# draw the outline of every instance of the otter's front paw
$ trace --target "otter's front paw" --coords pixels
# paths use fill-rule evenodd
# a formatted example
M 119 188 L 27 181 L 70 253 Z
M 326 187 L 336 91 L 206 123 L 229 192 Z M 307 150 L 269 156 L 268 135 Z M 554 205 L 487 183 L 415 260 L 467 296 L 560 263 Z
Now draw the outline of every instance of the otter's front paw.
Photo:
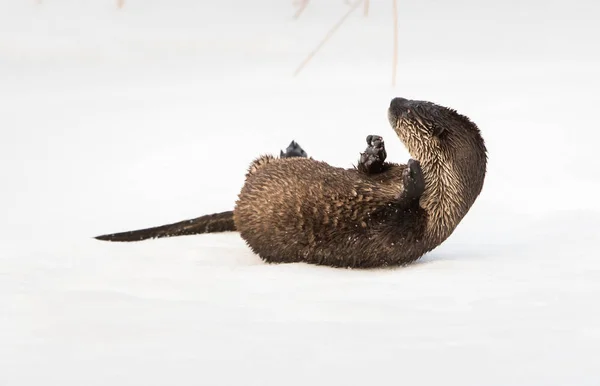
M 359 163 L 359 169 L 369 174 L 374 173 L 382 172 L 384 162 L 387 156 L 384 144 L 383 137 L 376 135 L 369 135 L 366 139 L 368 146 L 363 154 L 362 152 Z
M 418 198 L 423 194 L 425 186 L 425 182 L 422 170 L 419 161 L 412 159 L 410 159 L 405 170 L 403 172 L 403 181 L 404 189 L 403 196 L 407 198 Z

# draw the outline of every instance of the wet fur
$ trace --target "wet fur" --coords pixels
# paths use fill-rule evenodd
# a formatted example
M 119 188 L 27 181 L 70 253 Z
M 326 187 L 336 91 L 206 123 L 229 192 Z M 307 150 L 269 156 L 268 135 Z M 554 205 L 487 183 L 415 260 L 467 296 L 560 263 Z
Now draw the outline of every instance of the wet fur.
M 253 251 L 266 261 L 280 263 L 303 262 L 340 267 L 370 267 L 403 264 L 414 260 L 427 251 L 427 247 L 423 242 L 427 215 L 419 206 L 418 199 L 397 199 L 402 190 L 402 176 L 407 165 L 388 165 L 385 172 L 375 175 L 367 175 L 355 169 L 336 168 L 324 162 L 307 159 L 276 159 L 265 155 L 251 166 L 234 211 L 234 220 L 236 227 Z
M 289 157 L 276 158 L 268 155 L 260 157 L 251 164 L 231 218 L 217 214 L 170 225 L 186 223 L 188 232 L 205 233 L 216 216 L 222 224 L 229 225 L 220 231 L 238 231 L 251 249 L 267 262 L 274 263 L 302 262 L 339 267 L 366 268 L 410 263 L 435 248 L 450 236 L 472 205 L 482 188 L 486 170 L 487 157 L 484 142 L 476 125 L 464 116 L 451 109 L 428 102 L 394 98 L 387 111 L 391 126 L 415 159 L 404 165 L 383 162 L 385 156 L 370 163 L 374 158 L 364 152 L 357 168 L 343 169 L 310 158 L 293 142 L 287 150 Z M 151 231 L 162 227 L 97 237 L 108 241 L 136 241 L 141 234 L 146 238 L 178 236 L 176 226 L 161 234 Z

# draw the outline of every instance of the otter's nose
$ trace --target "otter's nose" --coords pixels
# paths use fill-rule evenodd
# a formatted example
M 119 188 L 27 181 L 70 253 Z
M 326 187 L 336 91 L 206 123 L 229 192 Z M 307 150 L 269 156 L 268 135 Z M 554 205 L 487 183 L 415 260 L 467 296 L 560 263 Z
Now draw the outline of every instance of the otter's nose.
M 408 101 L 409 103 L 408 99 L 400 97 L 395 97 L 390 103 L 390 108 L 397 108 L 405 106 Z
M 410 101 L 407 99 L 399 97 L 395 97 L 390 103 L 390 106 L 388 110 L 388 114 L 391 114 L 392 116 L 399 117 L 409 111 Z

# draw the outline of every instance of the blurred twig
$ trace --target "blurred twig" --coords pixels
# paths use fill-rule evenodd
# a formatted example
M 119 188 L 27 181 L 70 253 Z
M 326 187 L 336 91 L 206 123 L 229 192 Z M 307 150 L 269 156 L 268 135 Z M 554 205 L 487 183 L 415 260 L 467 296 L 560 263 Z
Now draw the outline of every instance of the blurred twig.
M 350 15 L 353 11 L 357 9 L 360 4 L 366 0 L 357 0 L 347 12 L 333 27 L 326 35 L 322 41 L 318 45 L 307 57 L 300 65 L 295 72 L 294 75 L 297 76 L 300 72 L 310 61 L 331 37 L 335 32 L 344 22 Z
M 295 14 L 294 17 L 294 19 L 298 19 L 303 12 L 305 10 L 309 3 L 309 0 L 301 0 L 300 3 L 299 8 Z
M 369 13 L 370 0 L 358 0 L 354 3 L 350 3 L 349 0 L 345 0 L 345 4 L 351 4 L 351 8 L 343 16 L 331 29 L 317 46 L 305 59 L 295 71 L 294 76 L 297 76 L 302 70 L 312 59 L 350 15 L 353 11 L 357 9 L 360 4 L 364 5 L 363 11 L 365 18 Z M 398 7 L 397 0 L 393 0 L 393 37 L 392 78 L 391 83 L 394 88 L 396 84 L 398 57 L 398 47 L 399 43 L 398 32 Z M 308 5 L 309 0 L 299 0 L 299 8 L 294 17 L 297 20 Z
M 398 57 L 398 23 L 397 0 L 393 0 L 393 23 L 394 27 L 393 30 L 394 35 L 393 40 L 394 43 L 393 48 L 393 58 L 392 79 L 392 86 L 394 87 L 396 84 L 396 73 Z
M 123 8 L 125 4 L 125 0 L 117 0 L 117 6 L 120 10 L 121 9 Z

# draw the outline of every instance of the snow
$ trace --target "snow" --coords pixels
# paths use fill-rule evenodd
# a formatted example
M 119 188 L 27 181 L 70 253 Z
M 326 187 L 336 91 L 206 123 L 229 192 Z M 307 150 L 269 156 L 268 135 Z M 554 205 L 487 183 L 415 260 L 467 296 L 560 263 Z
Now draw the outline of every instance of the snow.
M 304 385 L 308 384 L 507 385 L 597 385 L 600 381 L 600 308 L 600 263 L 595 242 L 600 234 L 600 162 L 597 157 L 597 92 L 599 85 L 597 2 L 478 2 L 465 0 L 400 2 L 400 50 L 397 87 L 390 87 L 392 38 L 391 1 L 372 1 L 367 19 L 357 11 L 297 78 L 292 73 L 347 8 L 343 1 L 313 0 L 300 19 L 295 21 L 291 1 L 259 0 L 254 1 L 128 0 L 120 12 L 111 1 L 44 0 L 40 2 L 0 0 L 0 214 L 0 385 Z M 349 168 L 356 160 L 368 133 L 384 135 L 390 159 L 403 163 L 409 156 L 387 123 L 385 109 L 393 96 L 432 100 L 464 112 L 480 126 L 489 150 L 489 171 L 482 194 L 451 239 L 410 267 L 361 271 L 296 264 L 267 265 L 251 252 L 237 234 L 215 234 L 123 244 L 94 241 L 94 235 L 167 223 L 232 208 L 249 162 L 261 153 L 276 153 L 295 138 L 312 157 Z

